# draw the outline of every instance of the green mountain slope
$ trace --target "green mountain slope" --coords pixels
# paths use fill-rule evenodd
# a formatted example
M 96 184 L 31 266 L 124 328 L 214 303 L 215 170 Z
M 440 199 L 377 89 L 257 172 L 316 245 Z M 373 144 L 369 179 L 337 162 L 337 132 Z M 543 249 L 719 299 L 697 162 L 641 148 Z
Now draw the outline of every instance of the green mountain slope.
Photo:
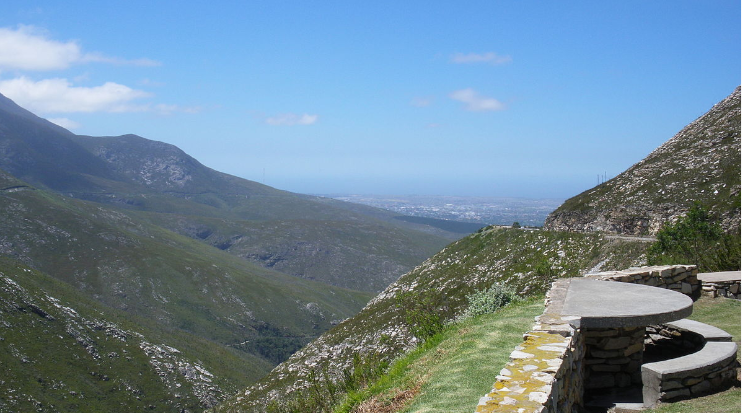
M 390 212 L 329 199 L 290 193 L 216 171 L 205 166 L 175 146 L 132 135 L 109 137 L 77 136 L 28 112 L 3 97 L 0 101 L 0 167 L 36 187 L 53 190 L 63 195 L 121 208 L 151 223 L 182 234 L 257 264 L 295 276 L 362 291 L 376 292 L 451 241 L 462 236 L 429 226 L 401 221 Z
M 741 126 L 741 90 L 739 86 L 734 92 L 650 154 L 644 159 L 613 179 L 569 199 L 548 217 L 545 223 L 546 229 L 577 231 L 602 231 L 625 234 L 655 234 L 663 224 L 687 213 L 693 201 L 699 201 L 715 215 L 725 229 L 735 232 L 740 230 Z
M 67 198 L 28 186 L 0 171 L 0 254 L 11 257 L 67 283 L 83 293 L 111 307 L 160 323 L 164 328 L 184 331 L 265 358 L 264 366 L 279 362 L 289 354 L 339 321 L 355 313 L 368 299 L 370 295 L 304 280 L 262 268 L 212 247 L 96 204 Z
M 406 324 L 406 314 L 417 310 L 417 303 L 431 303 L 424 311 L 436 312 L 446 319 L 454 318 L 462 313 L 467 304 L 466 295 L 487 288 L 497 281 L 512 285 L 523 295 L 544 293 L 554 278 L 578 276 L 589 270 L 619 269 L 642 263 L 646 242 L 606 238 L 598 234 L 587 234 L 488 227 L 452 244 L 392 284 L 370 302 L 361 312 L 324 334 L 274 369 L 269 375 L 234 398 L 218 407 L 217 411 L 261 411 L 268 400 L 301 394 L 312 374 L 321 375 L 326 368 L 330 377 L 340 378 L 342 370 L 351 368 L 355 354 L 379 354 L 383 358 L 391 359 L 416 345 L 417 341 Z
M 268 363 L 195 336 L 167 330 L 145 319 L 133 319 L 130 315 L 107 308 L 83 296 L 73 288 L 50 277 L 6 258 L 0 258 L 0 403 L 0 411 L 51 411 L 66 412 L 135 411 L 149 410 L 178 412 L 198 410 L 212 406 L 239 386 L 243 386 L 262 374 Z

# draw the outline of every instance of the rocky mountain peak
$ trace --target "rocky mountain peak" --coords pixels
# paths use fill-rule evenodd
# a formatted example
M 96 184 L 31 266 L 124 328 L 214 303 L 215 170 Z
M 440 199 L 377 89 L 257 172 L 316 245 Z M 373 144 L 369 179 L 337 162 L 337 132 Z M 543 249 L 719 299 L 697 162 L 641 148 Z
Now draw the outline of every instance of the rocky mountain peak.
M 685 214 L 694 201 L 699 201 L 715 215 L 727 231 L 740 230 L 741 87 L 737 87 L 733 93 L 686 127 L 642 160 L 615 178 L 580 194 L 568 200 L 548 217 L 545 223 L 546 229 L 582 232 L 598 231 L 631 235 L 656 234 L 663 224 Z

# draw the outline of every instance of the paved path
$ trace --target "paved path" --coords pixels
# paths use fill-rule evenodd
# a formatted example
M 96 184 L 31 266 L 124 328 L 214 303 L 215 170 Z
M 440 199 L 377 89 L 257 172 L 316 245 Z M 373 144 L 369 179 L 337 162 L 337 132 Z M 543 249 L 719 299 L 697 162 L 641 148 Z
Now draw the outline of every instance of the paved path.
M 587 279 L 572 279 L 568 287 L 561 315 L 576 318 L 575 323 L 585 328 L 602 328 L 635 327 L 659 324 L 684 318 L 691 314 L 693 301 L 686 295 L 670 290 L 636 284 L 603 281 Z

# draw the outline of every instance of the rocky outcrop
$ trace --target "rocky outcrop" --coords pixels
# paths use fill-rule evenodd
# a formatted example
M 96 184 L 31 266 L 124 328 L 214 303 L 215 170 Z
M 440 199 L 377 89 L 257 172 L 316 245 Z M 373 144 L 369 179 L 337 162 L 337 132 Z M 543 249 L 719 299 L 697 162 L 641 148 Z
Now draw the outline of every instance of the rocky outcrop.
M 708 112 L 690 124 L 644 159 L 613 179 L 569 199 L 546 219 L 545 229 L 580 232 L 603 232 L 634 235 L 656 234 L 665 222 L 670 222 L 686 213 L 693 202 L 698 201 L 708 208 L 727 231 L 740 231 L 740 171 L 741 119 L 740 86 L 731 95 L 716 105 Z

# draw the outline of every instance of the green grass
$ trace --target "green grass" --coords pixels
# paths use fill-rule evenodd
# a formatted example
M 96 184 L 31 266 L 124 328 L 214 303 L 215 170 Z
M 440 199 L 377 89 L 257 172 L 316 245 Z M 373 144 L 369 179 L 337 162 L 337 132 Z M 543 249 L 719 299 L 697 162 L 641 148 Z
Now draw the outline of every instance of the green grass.
M 715 299 L 704 297 L 694 303 L 694 311 L 690 319 L 706 323 L 725 330 L 733 336 L 733 340 L 738 344 L 738 358 L 740 362 L 741 352 L 741 303 L 737 300 L 719 298 Z M 690 413 L 694 412 L 717 413 L 741 413 L 741 390 L 739 386 L 723 392 L 704 397 L 673 403 L 663 404 L 656 408 L 646 412 L 648 413 Z
M 449 326 L 441 333 L 431 338 L 419 348 L 395 362 L 388 373 L 366 391 L 349 396 L 349 401 L 337 412 L 352 412 L 352 405 L 358 405 L 358 411 L 382 411 L 386 406 L 396 409 L 388 411 L 421 412 L 472 412 L 481 396 L 490 391 L 494 378 L 509 359 L 510 353 L 522 340 L 523 333 L 529 330 L 535 317 L 543 311 L 542 299 L 530 299 L 525 301 L 512 304 L 494 313 L 476 317 Z
M 420 347 L 397 360 L 390 368 L 389 372 L 369 388 L 349 395 L 344 405 L 337 409 L 336 413 L 396 412 L 400 413 L 473 412 L 480 396 L 490 391 L 494 378 L 508 361 L 512 349 L 521 342 L 523 333 L 530 329 L 534 318 L 544 310 L 542 300 L 531 299 L 527 301 L 513 304 L 495 313 L 469 319 L 449 326 L 442 332 L 431 338 Z M 740 302 L 735 300 L 703 298 L 695 303 L 692 319 L 714 325 L 731 333 L 734 341 L 738 343 L 740 356 Z M 741 412 L 741 388 L 734 388 L 723 392 L 696 399 L 661 405 L 648 413 L 683 413 L 687 412 L 724 413 Z

